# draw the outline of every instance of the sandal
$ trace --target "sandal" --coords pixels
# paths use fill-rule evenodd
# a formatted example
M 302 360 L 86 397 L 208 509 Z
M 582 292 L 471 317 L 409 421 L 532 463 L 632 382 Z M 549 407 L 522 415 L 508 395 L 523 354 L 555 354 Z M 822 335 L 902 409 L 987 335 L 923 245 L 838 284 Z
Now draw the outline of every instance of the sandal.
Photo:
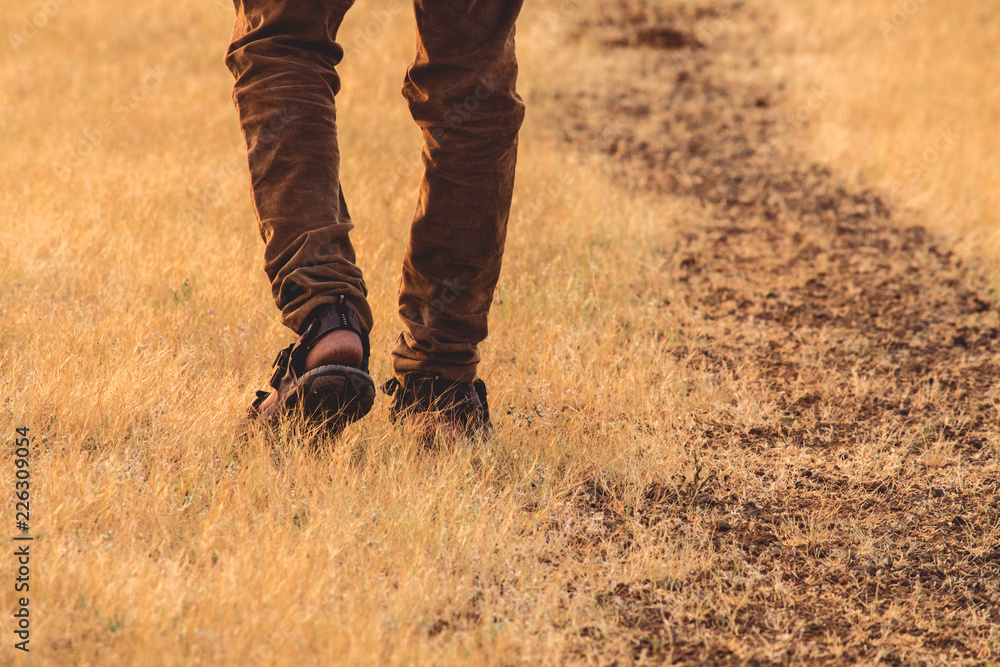
M 247 424 L 254 422 L 272 426 L 283 416 L 300 414 L 308 421 L 322 424 L 334 432 L 366 415 L 372 408 L 375 396 L 375 385 L 368 371 L 370 352 L 369 339 L 355 311 L 342 294 L 336 303 L 319 307 L 309 316 L 307 325 L 297 342 L 280 351 L 274 363 L 274 371 L 269 383 L 277 398 L 266 408 L 262 407 L 272 392 L 258 391 L 247 415 Z M 307 355 L 317 341 L 330 332 L 342 329 L 352 330 L 362 339 L 363 357 L 360 368 L 336 364 L 321 366 L 309 371 L 304 368 Z
M 469 384 L 450 381 L 436 375 L 423 375 L 409 372 L 403 383 L 394 377 L 387 381 L 381 389 L 394 400 L 389 408 L 389 415 L 393 422 L 397 423 L 406 418 L 427 413 L 439 416 L 447 423 L 458 428 L 470 437 L 488 438 L 492 433 L 492 426 L 487 399 L 486 385 L 480 378 Z

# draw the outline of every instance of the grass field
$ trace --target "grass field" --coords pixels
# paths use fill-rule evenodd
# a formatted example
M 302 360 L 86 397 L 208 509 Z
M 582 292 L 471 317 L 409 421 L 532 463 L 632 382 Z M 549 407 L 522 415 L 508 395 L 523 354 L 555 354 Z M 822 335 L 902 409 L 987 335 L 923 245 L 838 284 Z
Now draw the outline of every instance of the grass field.
M 828 97 L 816 110 L 803 137 L 815 156 L 833 163 L 841 173 L 884 188 L 899 210 L 944 235 L 959 250 L 989 262 L 990 271 L 997 275 L 1000 258 L 1000 168 L 994 159 L 1000 144 L 994 129 L 1000 121 L 1000 92 L 993 83 L 1000 75 L 1000 62 L 982 56 L 1000 37 L 1000 13 L 991 1 L 974 0 L 956 5 L 919 0 L 834 3 L 811 1 L 792 3 L 782 17 L 779 41 L 795 54 L 787 71 L 803 92 L 819 85 Z
M 291 334 L 279 326 L 266 283 L 224 53 L 233 13 L 224 0 L 120 2 L 11 0 L 0 12 L 6 43 L 0 63 L 0 250 L 4 455 L 0 472 L 14 535 L 14 428 L 31 428 L 31 655 L 14 650 L 15 558 L 0 562 L 1 663 L 53 665 L 226 664 L 986 664 L 1000 662 L 1000 559 L 996 273 L 995 63 L 986 59 L 998 22 L 988 3 L 920 6 L 884 38 L 879 22 L 889 3 L 702 3 L 548 0 L 528 3 L 518 33 L 526 120 L 504 268 L 481 366 L 499 432 L 486 446 L 425 449 L 390 425 L 383 396 L 372 413 L 317 456 L 296 442 L 234 444 L 234 426 Z M 373 376 L 388 378 L 398 272 L 419 178 L 419 139 L 398 89 L 413 50 L 411 10 L 402 0 L 377 0 L 355 6 L 342 29 L 344 90 L 338 98 L 345 192 L 358 227 L 355 242 L 375 314 Z M 955 139 L 927 166 L 907 166 L 953 118 Z

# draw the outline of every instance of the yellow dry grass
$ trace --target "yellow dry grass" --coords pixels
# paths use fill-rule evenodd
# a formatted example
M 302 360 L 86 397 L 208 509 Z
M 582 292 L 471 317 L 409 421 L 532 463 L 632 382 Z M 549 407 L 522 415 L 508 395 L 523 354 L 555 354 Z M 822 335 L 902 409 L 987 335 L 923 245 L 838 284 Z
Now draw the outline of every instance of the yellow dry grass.
M 809 91 L 815 86 L 825 91 L 826 99 L 809 112 L 808 126 L 798 138 L 811 154 L 834 165 L 841 173 L 884 189 L 891 201 L 910 209 L 910 217 L 944 235 L 967 254 L 986 258 L 996 274 L 1000 254 L 1000 166 L 995 157 L 1000 151 L 1000 136 L 995 130 L 1000 124 L 1000 61 L 990 55 L 1000 36 L 1000 15 L 995 4 L 986 0 L 943 3 L 924 0 L 877 0 L 870 2 L 808 2 L 782 3 L 782 37 L 796 57 L 790 61 L 786 74 L 797 83 L 798 99 L 791 113 L 808 104 Z
M 233 9 L 223 0 L 118 2 L 12 0 L 0 11 L 0 35 L 17 35 L 0 60 L 0 254 L 0 372 L 4 381 L 2 482 L 13 510 L 12 431 L 28 425 L 32 436 L 32 665 L 230 664 L 466 665 L 643 663 L 666 660 L 675 648 L 670 619 L 705 632 L 704 646 L 683 655 L 800 663 L 817 656 L 930 655 L 898 638 L 934 593 L 919 590 L 887 610 L 866 596 L 850 599 L 844 625 L 806 646 L 793 588 L 782 572 L 749 562 L 738 544 L 719 543 L 711 507 L 697 506 L 707 477 L 742 500 L 780 499 L 794 492 L 799 469 L 828 460 L 788 440 L 766 450 L 739 448 L 735 434 L 710 455 L 700 427 L 728 419 L 744 434 L 780 418 L 775 395 L 754 383 L 761 369 L 702 373 L 687 363 L 724 330 L 698 335 L 699 316 L 662 315 L 658 295 L 672 290 L 663 252 L 704 221 L 705 212 L 691 202 L 629 191 L 609 175 L 602 158 L 571 152 L 553 137 L 561 103 L 549 93 L 576 74 L 596 89 L 603 59 L 585 45 L 567 46 L 564 33 L 584 8 L 555 0 L 528 4 L 519 34 L 523 93 L 529 102 L 505 266 L 481 370 L 500 429 L 489 446 L 426 451 L 389 425 L 384 401 L 322 457 L 301 450 L 293 438 L 272 450 L 262 442 L 233 446 L 234 424 L 290 334 L 278 325 L 260 265 L 261 248 L 249 203 L 245 159 L 223 59 Z M 419 140 L 398 90 L 413 48 L 411 10 L 399 0 L 379 0 L 353 9 L 340 34 L 347 49 L 339 107 L 346 193 L 358 228 L 355 240 L 375 311 L 373 375 L 388 377 L 398 271 L 415 196 Z M 961 493 L 984 492 L 982 460 L 969 476 L 964 449 L 914 428 L 901 441 L 924 450 L 919 464 L 896 445 L 898 433 L 869 434 L 846 459 L 836 459 L 848 490 L 893 476 L 915 479 L 932 468 L 934 483 Z M 881 564 L 889 547 L 874 520 L 846 514 L 831 495 L 812 519 L 785 524 L 772 537 L 807 553 L 835 533 L 850 536 L 843 561 Z M 961 630 L 968 654 L 996 660 L 1000 633 L 985 610 L 926 620 Z M 962 139 L 940 164 L 971 154 L 984 165 L 992 117 L 983 113 L 956 121 Z M 624 613 L 636 582 L 654 582 L 665 629 L 653 635 Z M 15 608 L 13 558 L 0 561 L 1 663 L 18 664 L 7 611 Z M 655 489 L 671 489 L 678 514 L 662 525 L 647 523 Z M 998 535 L 996 527 L 956 538 L 973 558 L 986 554 Z M 954 177 L 934 193 L 952 196 L 985 183 Z M 940 119 L 930 114 L 905 130 L 910 140 Z M 856 376 L 856 393 L 876 394 L 885 387 Z M 749 608 L 761 619 L 748 638 L 740 615 Z M 881 120 L 870 140 L 895 145 Z M 26 28 L 37 12 L 47 12 L 42 29 Z M 981 225 L 989 224 L 991 207 L 979 200 Z M 691 355 L 667 353 L 680 343 L 691 346 Z M 942 661 L 961 649 L 941 647 Z M 956 100 L 943 118 L 963 111 Z M 982 452 L 995 457 L 995 437 Z M 811 373 L 824 373 L 820 354 Z
M 640 479 L 647 474 L 628 454 L 638 443 L 622 437 L 607 416 L 624 409 L 654 410 L 644 382 L 601 389 L 632 354 L 615 349 L 598 310 L 623 278 L 617 260 L 637 248 L 656 222 L 640 200 L 627 199 L 591 165 L 573 163 L 545 143 L 532 120 L 524 132 L 518 207 L 533 217 L 516 214 L 483 374 L 490 379 L 496 412 L 513 403 L 524 419 L 508 422 L 491 450 L 424 454 L 389 427 L 383 407 L 348 435 L 331 457 L 317 460 L 291 448 L 277 465 L 262 445 L 235 458 L 231 433 L 252 389 L 263 385 L 273 352 L 290 337 L 276 322 L 260 267 L 260 245 L 248 199 L 242 142 L 229 96 L 231 79 L 221 60 L 232 19 L 226 3 L 105 3 L 94 0 L 59 4 L 45 27 L 4 57 L 0 86 L 3 93 L 3 366 L 6 432 L 25 424 L 34 436 L 32 529 L 37 537 L 32 586 L 33 657 L 38 664 L 277 663 L 335 656 L 346 665 L 505 660 L 517 654 L 536 660 L 560 655 L 563 642 L 543 625 L 561 594 L 544 584 L 545 568 L 530 560 L 548 546 L 533 514 L 521 511 L 525 489 L 538 501 L 555 503 L 599 469 Z M 354 10 L 340 35 L 348 50 L 341 106 L 345 188 L 360 229 L 356 237 L 376 313 L 375 350 L 387 351 L 395 333 L 394 294 L 416 187 L 419 140 L 398 90 L 413 49 L 412 16 L 399 2 Z M 426 631 L 505 579 L 525 591 L 505 623 L 486 621 L 474 632 L 434 639 Z M 556 42 L 542 31 L 535 47 L 525 38 L 524 69 L 539 78 Z M 5 35 L 37 10 L 34 3 L 18 2 L 3 8 Z M 550 413 L 566 395 L 585 413 L 556 421 Z M 374 376 L 385 380 L 390 368 L 385 354 L 374 358 Z M 13 608 L 12 590 L 5 585 L 4 608 Z M 16 658 L 5 637 L 3 661 Z M 618 230 L 636 230 L 623 246 Z M 544 414 L 551 424 L 531 427 Z

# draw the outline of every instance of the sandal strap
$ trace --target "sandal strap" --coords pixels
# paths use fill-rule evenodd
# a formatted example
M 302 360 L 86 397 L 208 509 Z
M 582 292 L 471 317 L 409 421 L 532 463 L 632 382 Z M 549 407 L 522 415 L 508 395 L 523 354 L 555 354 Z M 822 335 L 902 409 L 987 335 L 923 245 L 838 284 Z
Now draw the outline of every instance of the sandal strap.
M 270 392 L 258 390 L 256 393 L 256 397 L 251 406 L 250 412 L 254 415 L 259 414 L 260 408 L 264 401 L 270 396 Z
M 274 390 L 279 390 L 287 375 L 291 381 L 305 373 L 305 362 L 308 354 L 318 340 L 332 331 L 345 329 L 355 332 L 361 339 L 363 350 L 363 356 L 360 370 L 369 374 L 370 343 L 368 336 L 354 308 L 348 303 L 344 295 L 338 295 L 338 301 L 332 304 L 325 304 L 312 311 L 307 319 L 307 324 L 297 342 L 280 351 L 275 359 L 273 372 L 269 384 Z
M 282 377 L 287 373 L 294 345 L 293 343 L 278 353 L 273 365 L 273 372 L 269 382 L 269 385 L 276 390 L 279 389 Z
M 322 305 L 314 310 L 307 319 L 307 325 L 291 353 L 291 366 L 297 373 L 304 369 L 305 359 L 315 343 L 322 337 L 335 330 L 350 330 L 357 334 L 361 340 L 363 351 L 360 369 L 366 373 L 369 373 L 370 344 L 368 334 L 365 330 L 356 311 L 347 301 L 345 295 L 338 295 L 335 303 Z

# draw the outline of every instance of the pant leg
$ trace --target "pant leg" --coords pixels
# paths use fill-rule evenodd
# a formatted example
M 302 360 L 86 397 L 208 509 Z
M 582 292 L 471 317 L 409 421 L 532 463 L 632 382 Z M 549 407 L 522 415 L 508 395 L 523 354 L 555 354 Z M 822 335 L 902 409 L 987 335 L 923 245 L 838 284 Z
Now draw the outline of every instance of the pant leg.
M 413 118 L 422 129 L 424 173 L 403 266 L 399 297 L 399 312 L 404 328 L 391 355 L 395 374 L 403 379 L 410 372 L 431 372 L 455 381 L 472 382 L 480 359 L 478 344 L 488 336 L 487 318 L 500 272 L 514 180 L 518 134 L 525 108 L 515 89 L 517 70 L 514 45 L 514 25 L 523 0 L 415 0 L 418 40 L 416 57 L 407 74 L 403 89 Z
M 358 312 L 363 325 L 370 331 L 373 319 L 366 299 L 367 290 L 348 234 L 353 227 L 339 183 L 340 160 L 334 99 L 341 86 L 335 69 L 345 54 L 335 35 L 354 0 L 234 0 L 238 14 L 225 61 L 235 78 L 234 97 L 247 146 L 253 204 L 265 245 L 264 268 L 271 283 L 272 295 L 285 325 L 299 333 L 310 311 L 344 293 Z

